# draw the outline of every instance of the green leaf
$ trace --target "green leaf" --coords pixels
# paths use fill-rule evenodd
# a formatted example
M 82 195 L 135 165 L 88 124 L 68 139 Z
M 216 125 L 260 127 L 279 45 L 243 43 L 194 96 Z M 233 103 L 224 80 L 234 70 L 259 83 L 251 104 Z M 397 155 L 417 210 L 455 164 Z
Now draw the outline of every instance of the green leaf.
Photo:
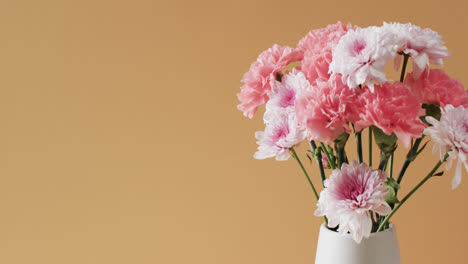
M 442 172 L 439 172 L 433 175 L 434 176 L 439 177 L 437 176 L 442 176 L 444 173 L 444 171 L 440 171 Z

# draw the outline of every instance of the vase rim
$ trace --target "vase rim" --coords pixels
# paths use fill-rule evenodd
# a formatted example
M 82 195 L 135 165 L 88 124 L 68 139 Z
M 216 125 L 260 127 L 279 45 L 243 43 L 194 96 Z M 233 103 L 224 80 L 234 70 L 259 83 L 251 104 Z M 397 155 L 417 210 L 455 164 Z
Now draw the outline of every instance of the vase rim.
M 390 223 L 388 228 L 382 231 L 378 232 L 371 233 L 369 237 L 377 237 L 383 235 L 387 235 L 385 234 L 394 232 L 395 228 L 395 226 L 391 223 Z M 325 223 L 322 223 L 320 229 L 321 232 L 325 232 L 331 235 L 343 236 L 347 236 L 351 237 L 351 234 L 347 233 L 348 234 L 340 234 L 339 232 L 330 230 L 330 229 L 325 226 Z

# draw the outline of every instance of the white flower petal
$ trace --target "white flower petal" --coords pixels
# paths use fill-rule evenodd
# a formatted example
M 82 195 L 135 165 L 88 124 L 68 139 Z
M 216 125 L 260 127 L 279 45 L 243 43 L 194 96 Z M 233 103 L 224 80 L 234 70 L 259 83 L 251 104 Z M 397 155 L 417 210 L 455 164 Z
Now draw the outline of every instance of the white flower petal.
M 452 189 L 454 189 L 461 183 L 462 171 L 462 164 L 464 164 L 467 171 L 468 169 L 468 160 L 467 162 L 468 148 L 465 147 L 468 146 L 468 109 L 465 109 L 462 105 L 456 108 L 451 105 L 447 105 L 441 109 L 443 111 L 439 122 L 433 118 L 426 118 L 433 126 L 425 129 L 424 134 L 429 135 L 434 143 L 435 143 L 433 151 L 440 149 L 440 159 L 442 161 L 448 152 L 448 157 L 446 163 L 446 170 L 450 169 L 454 160 L 458 157 L 458 163 L 457 163 L 455 175 L 452 181 Z
M 348 84 L 349 88 L 354 88 L 362 84 L 367 84 L 372 90 L 374 81 L 380 84 L 386 81 L 384 69 L 387 62 L 392 60 L 396 55 L 397 48 L 402 44 L 401 39 L 397 37 L 394 33 L 379 27 L 369 27 L 367 28 L 357 28 L 353 30 L 349 30 L 340 40 L 338 44 L 333 51 L 333 58 L 329 68 L 331 73 L 339 73 L 343 75 L 343 82 Z
M 461 182 L 462 178 L 462 173 L 461 169 L 462 167 L 462 163 L 460 159 L 457 163 L 455 174 L 452 180 L 452 190 L 453 190 L 458 187 Z
M 428 28 L 422 29 L 419 27 L 409 23 L 405 24 L 397 23 L 384 23 L 382 27 L 384 31 L 392 32 L 402 41 L 402 45 L 398 49 L 406 54 L 409 54 L 413 60 L 414 77 L 417 79 L 430 63 L 431 62 L 437 65 L 442 65 L 442 59 L 450 57 L 450 53 L 444 45 L 440 35 L 436 32 Z
M 264 132 L 256 132 L 255 135 L 258 140 L 257 142 L 258 146 L 258 151 L 254 154 L 254 158 L 259 159 L 263 159 L 277 156 L 276 160 L 281 161 L 289 159 L 290 156 L 289 149 L 297 145 L 305 139 L 306 134 L 304 129 L 300 128 L 297 121 L 296 115 L 293 108 L 277 108 L 273 107 L 266 110 L 264 118 L 266 125 Z
M 371 213 L 375 212 L 381 215 L 388 215 L 391 211 L 390 206 L 386 203 L 385 198 L 388 194 L 388 190 L 384 183 L 387 178 L 386 173 L 379 170 L 374 170 L 363 163 L 359 164 L 353 160 L 350 165 L 343 163 L 341 170 L 335 169 L 327 180 L 324 189 L 321 193 L 318 204 L 318 208 L 314 214 L 318 216 L 327 216 L 328 220 L 328 227 L 334 227 L 339 226 L 338 232 L 343 233 L 350 233 L 355 241 L 359 243 L 364 238 L 369 237 L 372 227 Z

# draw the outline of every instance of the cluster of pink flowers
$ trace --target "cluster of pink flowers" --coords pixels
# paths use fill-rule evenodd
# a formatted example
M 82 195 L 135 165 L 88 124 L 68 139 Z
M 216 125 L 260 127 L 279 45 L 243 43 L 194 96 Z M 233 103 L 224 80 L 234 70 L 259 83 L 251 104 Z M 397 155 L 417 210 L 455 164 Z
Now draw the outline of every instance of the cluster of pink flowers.
M 273 47 L 261 53 L 256 61 L 251 65 L 250 70 L 246 72 L 242 80 L 244 83 L 238 96 L 241 103 L 238 107 L 247 117 L 252 118 L 257 110 L 258 106 L 265 104 L 269 99 L 272 85 L 275 81 L 278 73 L 281 73 L 287 65 L 293 62 L 299 61 L 301 57 L 299 52 L 287 46 L 283 47 L 275 44 Z
M 273 157 L 279 160 L 289 160 L 293 148 L 305 140 L 322 143 L 320 150 L 323 155 L 316 157 L 322 166 L 335 169 L 324 183 L 316 214 L 328 217 L 328 227 L 338 227 L 340 232 L 351 233 L 357 242 L 371 233 L 373 214 L 386 215 L 391 210 L 385 199 L 388 194 L 385 184 L 387 177 L 385 173 L 386 160 L 382 160 L 379 169 L 375 170 L 362 163 L 352 162 L 348 166 L 346 155 L 335 160 L 333 150 L 325 145 L 346 144 L 347 136 L 356 132 L 357 136 L 366 129 L 379 131 L 375 135 L 377 142 L 391 146 L 381 152 L 395 151 L 396 145 L 392 138 L 399 139 L 412 155 L 419 152 L 413 149 L 413 140 L 422 140 L 423 135 L 429 135 L 440 149 L 442 162 L 447 161 L 448 168 L 455 157 L 459 157 L 453 188 L 461 181 L 461 163 L 468 169 L 468 108 L 468 93 L 459 81 L 451 78 L 442 69 L 430 69 L 431 64 L 441 66 L 450 53 L 438 33 L 428 28 L 423 29 L 412 24 L 386 23 L 379 27 L 374 26 L 363 28 L 339 22 L 324 28 L 310 31 L 298 44 L 296 48 L 276 45 L 260 54 L 242 79 L 243 84 L 238 95 L 240 102 L 238 107 L 247 117 L 252 118 L 260 106 L 265 105 L 264 119 L 265 131 L 256 132 L 258 150 L 253 157 L 260 159 Z M 389 80 L 385 72 L 386 65 L 393 61 L 395 70 L 402 70 L 401 80 Z M 408 61 L 412 62 L 413 72 L 405 73 Z M 433 113 L 434 108 L 441 108 L 442 118 Z M 315 155 L 319 154 L 313 147 L 311 152 Z M 446 154 L 450 157 L 444 160 Z

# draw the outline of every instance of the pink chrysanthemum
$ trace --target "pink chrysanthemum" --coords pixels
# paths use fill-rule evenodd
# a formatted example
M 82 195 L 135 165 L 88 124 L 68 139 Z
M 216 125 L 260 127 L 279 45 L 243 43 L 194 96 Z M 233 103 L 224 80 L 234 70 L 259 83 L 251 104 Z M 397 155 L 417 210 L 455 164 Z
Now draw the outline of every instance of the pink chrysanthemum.
M 294 108 L 296 96 L 296 94 L 300 91 L 309 89 L 311 85 L 302 72 L 294 70 L 293 71 L 283 76 L 281 82 L 275 80 L 275 83 L 270 94 L 270 99 L 266 105 L 267 110 L 275 108 Z
M 255 133 L 255 137 L 258 139 L 257 144 L 259 145 L 258 150 L 254 155 L 254 158 L 259 159 L 263 159 L 277 156 L 276 160 L 280 161 L 289 159 L 290 156 L 289 149 L 298 144 L 305 138 L 305 131 L 298 126 L 297 120 L 294 112 L 283 109 L 272 109 L 265 112 L 266 120 L 266 127 L 264 132 L 259 131 Z
M 297 47 L 298 51 L 302 52 L 303 56 L 301 63 L 300 69 L 311 83 L 313 83 L 318 79 L 322 81 L 326 81 L 330 78 L 329 69 L 329 65 L 332 60 L 332 49 L 336 46 L 343 35 L 345 35 L 348 30 L 352 28 L 350 24 L 345 26 L 340 21 L 336 24 L 328 25 L 327 27 L 310 31 L 298 44 Z
M 333 51 L 333 59 L 330 65 L 330 72 L 336 74 L 342 74 L 343 80 L 351 89 L 363 84 L 367 85 L 373 92 L 374 86 L 374 81 L 380 84 L 386 82 L 384 68 L 387 62 L 391 60 L 396 56 L 398 47 L 402 45 L 393 33 L 383 30 L 379 27 L 368 27 L 366 28 L 358 28 L 354 30 L 349 30 L 340 40 L 338 44 Z
M 327 82 L 319 81 L 309 89 L 301 91 L 297 96 L 296 101 L 296 112 L 300 125 L 306 129 L 308 140 L 315 140 L 330 143 L 340 135 L 345 132 L 351 132 L 348 122 L 355 122 L 358 118 L 358 114 L 355 103 L 357 96 L 356 92 L 343 83 L 340 76 L 336 75 L 330 78 Z
M 440 158 L 442 161 L 447 153 L 449 154 L 446 166 L 448 171 L 452 165 L 452 161 L 458 157 L 458 163 L 456 169 L 455 175 L 452 181 L 452 189 L 454 189 L 460 184 L 462 175 L 462 164 L 464 164 L 468 172 L 468 110 L 461 106 L 456 108 L 451 105 L 446 105 L 442 110 L 442 115 L 440 121 L 439 121 L 432 117 L 426 117 L 426 120 L 432 125 L 424 130 L 424 134 L 430 136 L 435 143 L 434 148 L 434 152 L 438 149 L 440 149 Z
M 377 87 L 374 93 L 364 89 L 360 97 L 360 119 L 355 126 L 358 131 L 366 127 L 375 126 L 381 129 L 385 134 L 390 135 L 393 133 L 402 141 L 405 147 L 409 146 L 411 137 L 419 138 L 426 126 L 419 118 L 425 115 L 425 110 L 421 108 L 419 100 L 409 89 L 406 85 L 400 82 L 386 83 L 382 86 Z
M 410 23 L 405 24 L 397 23 L 384 23 L 382 28 L 386 31 L 394 33 L 399 38 L 403 41 L 403 45 L 398 50 L 411 56 L 413 63 L 414 79 L 418 79 L 426 68 L 428 67 L 430 62 L 436 65 L 443 66 L 443 62 L 442 59 L 450 57 L 450 53 L 446 47 L 445 47 L 440 35 L 429 28 L 422 29 L 418 26 L 413 25 Z M 401 63 L 401 56 L 397 56 L 395 62 L 395 68 L 398 69 Z
M 300 53 L 289 47 L 282 47 L 275 44 L 273 47 L 261 53 L 256 61 L 251 66 L 248 72 L 246 72 L 242 80 L 245 84 L 241 87 L 241 91 L 237 96 L 241 103 L 238 105 L 238 109 L 242 111 L 246 117 L 252 118 L 257 110 L 258 106 L 265 104 L 269 98 L 268 94 L 271 90 L 271 84 L 275 81 L 277 73 L 280 73 L 289 63 L 297 61 L 301 59 Z
M 404 82 L 408 85 L 421 102 L 427 104 L 435 104 L 444 107 L 449 104 L 450 104 L 456 107 L 461 106 L 468 107 L 468 92 L 464 88 L 461 82 L 450 78 L 443 70 L 437 69 L 432 69 L 428 74 L 424 74 L 421 78 L 415 79 L 413 72 L 407 75 Z
M 362 238 L 368 238 L 372 229 L 372 213 L 377 213 L 381 215 L 388 215 L 392 210 L 385 200 L 389 193 L 388 189 L 384 184 L 387 180 L 386 172 L 378 170 L 373 170 L 364 163 L 360 164 L 353 160 L 350 165 L 343 163 L 341 170 L 336 169 L 331 174 L 329 179 L 325 180 L 325 189 L 321 192 L 318 204 L 318 209 L 313 213 L 317 216 L 326 216 L 328 219 L 328 227 L 333 228 L 339 225 L 338 231 L 343 234 L 350 233 L 352 237 L 357 243 L 361 242 Z

